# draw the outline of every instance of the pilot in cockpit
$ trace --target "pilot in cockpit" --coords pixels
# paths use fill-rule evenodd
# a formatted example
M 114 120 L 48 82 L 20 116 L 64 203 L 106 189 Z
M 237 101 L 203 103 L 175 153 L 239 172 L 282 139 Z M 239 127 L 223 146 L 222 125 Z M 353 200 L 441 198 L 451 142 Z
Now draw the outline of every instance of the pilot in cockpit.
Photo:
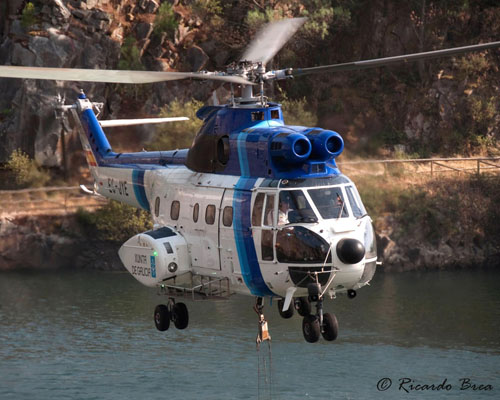
M 282 192 L 280 195 L 279 199 L 278 212 L 278 222 L 277 220 L 278 225 L 285 225 L 290 223 L 289 218 L 289 212 L 292 211 L 290 206 L 290 202 L 291 200 L 289 195 L 288 194 L 284 195 L 283 194 L 287 192 Z

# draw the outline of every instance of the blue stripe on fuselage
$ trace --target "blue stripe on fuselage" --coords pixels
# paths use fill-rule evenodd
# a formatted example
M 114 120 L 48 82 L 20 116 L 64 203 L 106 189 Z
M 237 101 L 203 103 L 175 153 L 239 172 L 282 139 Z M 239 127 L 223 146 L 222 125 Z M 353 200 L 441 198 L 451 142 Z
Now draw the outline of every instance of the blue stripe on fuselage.
M 249 178 L 241 177 L 235 187 L 233 202 L 234 216 L 234 234 L 241 271 L 245 283 L 253 295 L 260 296 L 274 296 L 273 292 L 269 289 L 264 281 L 260 268 L 252 235 L 251 224 L 251 214 L 250 210 L 251 204 L 251 190 L 254 186 L 257 178 Z
M 241 176 L 245 177 L 249 176 L 250 171 L 249 166 L 246 145 L 246 139 L 249 134 L 245 132 L 241 132 L 238 136 L 237 143 L 238 155 L 240 167 L 240 172 Z
M 132 172 L 132 180 L 134 192 L 136 198 L 140 206 L 145 210 L 150 211 L 149 203 L 146 196 L 144 184 L 144 178 L 145 170 L 138 170 L 134 169 Z

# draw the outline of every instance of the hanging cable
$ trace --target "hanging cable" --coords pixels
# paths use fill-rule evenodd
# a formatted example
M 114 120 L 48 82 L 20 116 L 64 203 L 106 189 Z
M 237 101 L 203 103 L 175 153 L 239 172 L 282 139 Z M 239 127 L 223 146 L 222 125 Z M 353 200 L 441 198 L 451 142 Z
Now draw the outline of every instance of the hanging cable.
M 271 337 L 268 328 L 268 324 L 263 314 L 264 300 L 262 297 L 257 297 L 254 309 L 259 316 L 258 327 L 258 333 L 256 339 L 256 345 L 258 366 L 257 370 L 258 374 L 257 390 L 258 388 L 258 399 L 272 399 L 272 364 L 271 341 Z M 267 357 L 261 350 L 261 345 L 263 342 L 267 342 Z M 267 393 L 267 397 L 261 397 L 263 390 Z M 263 385 L 260 384 L 263 380 Z

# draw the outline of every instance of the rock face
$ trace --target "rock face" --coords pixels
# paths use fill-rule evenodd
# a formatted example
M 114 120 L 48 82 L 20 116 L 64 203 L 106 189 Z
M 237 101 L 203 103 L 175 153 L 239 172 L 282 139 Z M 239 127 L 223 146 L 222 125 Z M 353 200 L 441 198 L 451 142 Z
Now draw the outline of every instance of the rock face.
M 0 219 L 0 270 L 79 268 L 106 270 L 125 270 L 118 256 L 119 243 L 101 241 L 89 236 L 78 223 L 74 215 L 65 216 L 38 216 L 15 218 L 4 217 Z M 378 271 L 387 272 L 398 272 L 416 270 L 435 270 L 455 268 L 490 268 L 500 266 L 500 252 L 489 245 L 471 242 L 466 245 L 462 243 L 453 244 L 441 242 L 432 245 L 422 240 L 415 240 L 413 236 L 396 240 L 391 239 L 385 232 L 377 236 L 378 255 L 383 267 Z
M 36 15 L 29 25 L 20 16 L 20 9 L 22 2 L 8 1 L 6 10 L 9 14 L 3 27 L 4 35 L 0 44 L 0 64 L 7 65 L 58 67 L 107 68 L 116 64 L 120 54 L 120 43 L 112 39 L 108 34 L 111 18 L 107 13 L 94 7 L 108 3 L 108 1 L 73 2 L 60 0 L 45 0 L 40 2 L 43 6 L 38 6 Z M 52 81 L 43 81 L 8 79 L 1 79 L 0 84 L 0 108 L 7 117 L 0 118 L 0 162 L 5 161 L 14 149 L 21 148 L 43 165 L 50 166 L 59 165 L 60 161 L 56 149 L 64 127 L 62 122 L 54 118 L 55 99 L 57 95 L 73 99 L 78 88 L 85 89 L 97 102 L 105 97 L 105 86 L 96 84 L 59 83 Z
M 118 244 L 99 241 L 87 236 L 80 228 L 74 216 L 45 216 L 14 218 L 0 218 L 0 271 L 5 270 L 36 269 L 85 268 L 103 270 L 120 270 L 124 269 L 118 256 Z
M 159 0 L 143 0 L 139 1 L 125 0 L 35 0 L 35 14 L 30 18 L 23 17 L 27 2 L 23 0 L 3 0 L 0 5 L 0 65 L 101 69 L 118 69 L 124 40 L 129 37 L 134 39 L 133 45 L 139 49 L 140 61 L 146 68 L 154 70 L 170 70 L 179 60 L 179 50 L 186 52 L 188 56 L 181 67 L 192 71 L 202 69 L 209 59 L 202 49 L 196 46 L 192 49 L 184 42 L 174 45 L 165 33 L 153 34 L 154 21 L 160 5 Z M 72 102 L 81 88 L 94 101 L 115 105 L 102 111 L 106 113 L 119 113 L 120 92 L 115 85 L 95 83 L 0 79 L 0 163 L 5 162 L 14 149 L 20 148 L 44 166 L 58 166 L 61 162 L 61 156 L 58 151 L 61 133 L 68 130 L 67 121 L 54 119 L 54 109 L 57 95 Z M 166 102 L 187 95 L 182 84 L 171 84 L 167 92 L 161 84 L 154 86 L 149 101 L 142 103 L 144 113 L 157 109 Z M 199 91 L 202 96 L 210 97 L 209 89 Z M 180 21 L 179 27 L 185 29 Z
M 382 269 L 387 272 L 397 272 L 417 270 L 441 270 L 453 268 L 497 268 L 500 264 L 500 251 L 492 245 L 487 243 L 476 243 L 473 241 L 453 243 L 440 240 L 436 243 L 432 244 L 425 240 L 421 239 L 417 239 L 411 234 L 394 240 L 386 233 L 380 233 L 377 237 L 378 256 L 383 265 Z

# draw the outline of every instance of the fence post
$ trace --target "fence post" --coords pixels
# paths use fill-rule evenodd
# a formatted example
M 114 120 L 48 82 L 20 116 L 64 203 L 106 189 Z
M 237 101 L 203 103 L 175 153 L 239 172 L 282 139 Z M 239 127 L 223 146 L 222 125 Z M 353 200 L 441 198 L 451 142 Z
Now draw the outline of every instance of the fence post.
M 431 167 L 431 177 L 433 177 L 433 162 L 431 159 L 430 163 Z
M 480 175 L 480 160 L 477 160 L 477 174 Z

